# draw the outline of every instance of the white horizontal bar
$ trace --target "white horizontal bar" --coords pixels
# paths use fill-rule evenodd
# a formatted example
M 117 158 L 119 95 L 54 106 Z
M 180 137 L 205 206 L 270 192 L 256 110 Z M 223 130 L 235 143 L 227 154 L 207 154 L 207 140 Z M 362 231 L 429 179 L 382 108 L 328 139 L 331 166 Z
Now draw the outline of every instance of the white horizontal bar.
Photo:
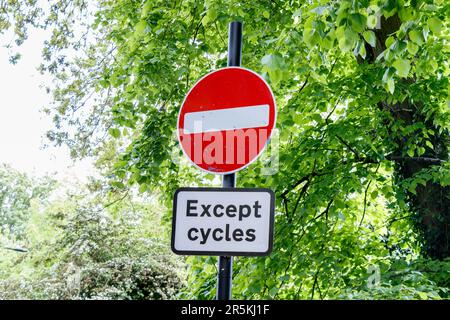
M 263 127 L 269 125 L 269 105 L 266 104 L 262 105 L 248 106 L 224 109 L 186 113 L 184 117 L 184 130 L 187 134 L 207 132 L 229 130 Z

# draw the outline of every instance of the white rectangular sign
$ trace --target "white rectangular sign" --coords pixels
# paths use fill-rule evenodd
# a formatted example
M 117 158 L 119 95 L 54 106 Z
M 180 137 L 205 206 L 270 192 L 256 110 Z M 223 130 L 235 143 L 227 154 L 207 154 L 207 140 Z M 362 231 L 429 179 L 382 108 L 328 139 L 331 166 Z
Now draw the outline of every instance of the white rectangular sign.
M 172 249 L 175 253 L 185 255 L 211 255 L 234 256 L 263 256 L 271 253 L 273 241 L 273 232 L 275 196 L 272 190 L 257 188 L 253 189 L 227 188 L 180 188 L 175 192 L 173 208 Z
M 264 105 L 250 106 L 222 109 L 212 110 L 206 111 L 187 113 L 184 119 L 184 128 L 185 132 L 191 134 L 205 132 L 209 132 L 227 130 L 232 130 L 254 128 L 267 126 L 269 123 L 269 105 Z

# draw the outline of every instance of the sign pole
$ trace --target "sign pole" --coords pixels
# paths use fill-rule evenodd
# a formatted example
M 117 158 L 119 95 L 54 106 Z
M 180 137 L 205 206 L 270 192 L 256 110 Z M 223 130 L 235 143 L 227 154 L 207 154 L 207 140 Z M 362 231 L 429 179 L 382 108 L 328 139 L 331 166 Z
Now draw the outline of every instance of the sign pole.
M 232 296 L 232 262 L 233 258 L 230 256 L 219 256 L 218 273 L 217 300 L 230 300 Z M 228 62 L 228 66 L 241 66 L 242 35 L 242 22 L 234 21 L 229 24 Z M 222 186 L 225 188 L 234 188 L 236 185 L 236 174 L 234 173 L 223 175 Z

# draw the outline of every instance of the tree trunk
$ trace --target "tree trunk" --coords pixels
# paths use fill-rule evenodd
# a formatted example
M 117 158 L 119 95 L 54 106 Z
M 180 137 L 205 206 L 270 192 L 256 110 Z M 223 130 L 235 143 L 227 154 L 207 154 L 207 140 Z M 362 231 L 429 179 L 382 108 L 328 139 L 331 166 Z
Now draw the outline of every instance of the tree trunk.
M 419 232 L 424 254 L 434 259 L 443 259 L 450 256 L 449 236 L 450 212 L 450 187 L 445 187 L 433 182 L 427 182 L 425 186 L 418 185 L 415 194 L 405 190 L 407 202 L 412 213 L 412 220 L 413 224 Z M 424 123 L 427 128 L 433 132 L 429 139 L 434 148 L 425 145 L 421 146 L 427 151 L 421 158 L 409 158 L 401 157 L 405 152 L 407 140 L 414 138 L 414 132 L 409 136 L 395 138 L 396 148 L 393 152 L 395 164 L 396 183 L 413 176 L 420 171 L 435 165 L 439 165 L 439 162 L 426 161 L 426 158 L 440 159 L 444 161 L 448 161 L 448 147 L 450 143 L 449 132 L 445 130 L 440 134 L 437 128 L 433 125 L 432 120 L 426 120 L 419 103 L 413 103 L 406 101 L 393 105 L 383 102 L 378 105 L 384 110 L 388 110 L 396 122 L 400 121 L 403 127 L 419 122 Z M 374 30 L 377 39 L 375 49 L 366 43 L 367 58 L 358 62 L 374 63 L 376 57 L 386 49 L 385 42 L 388 37 L 399 29 L 401 22 L 397 14 L 387 19 L 381 17 L 381 24 L 379 29 Z M 407 79 L 404 83 L 413 83 L 414 79 Z M 391 133 L 392 128 L 388 128 Z

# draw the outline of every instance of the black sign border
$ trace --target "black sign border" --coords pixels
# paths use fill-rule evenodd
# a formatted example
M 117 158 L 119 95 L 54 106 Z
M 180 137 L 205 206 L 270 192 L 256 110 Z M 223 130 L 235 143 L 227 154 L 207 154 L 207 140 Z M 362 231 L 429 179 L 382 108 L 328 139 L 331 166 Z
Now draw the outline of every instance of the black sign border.
M 177 189 L 174 195 L 172 215 L 172 224 L 171 247 L 172 251 L 176 254 L 181 255 L 214 256 L 269 256 L 273 249 L 274 224 L 275 208 L 275 194 L 271 189 L 265 188 L 229 188 L 207 187 L 183 187 L 178 189 Z M 269 241 L 268 251 L 263 252 L 241 252 L 219 251 L 191 251 L 177 250 L 175 247 L 176 221 L 176 213 L 178 193 L 187 191 L 188 192 L 199 192 L 197 191 L 206 192 L 265 192 L 270 194 L 270 202 Z

